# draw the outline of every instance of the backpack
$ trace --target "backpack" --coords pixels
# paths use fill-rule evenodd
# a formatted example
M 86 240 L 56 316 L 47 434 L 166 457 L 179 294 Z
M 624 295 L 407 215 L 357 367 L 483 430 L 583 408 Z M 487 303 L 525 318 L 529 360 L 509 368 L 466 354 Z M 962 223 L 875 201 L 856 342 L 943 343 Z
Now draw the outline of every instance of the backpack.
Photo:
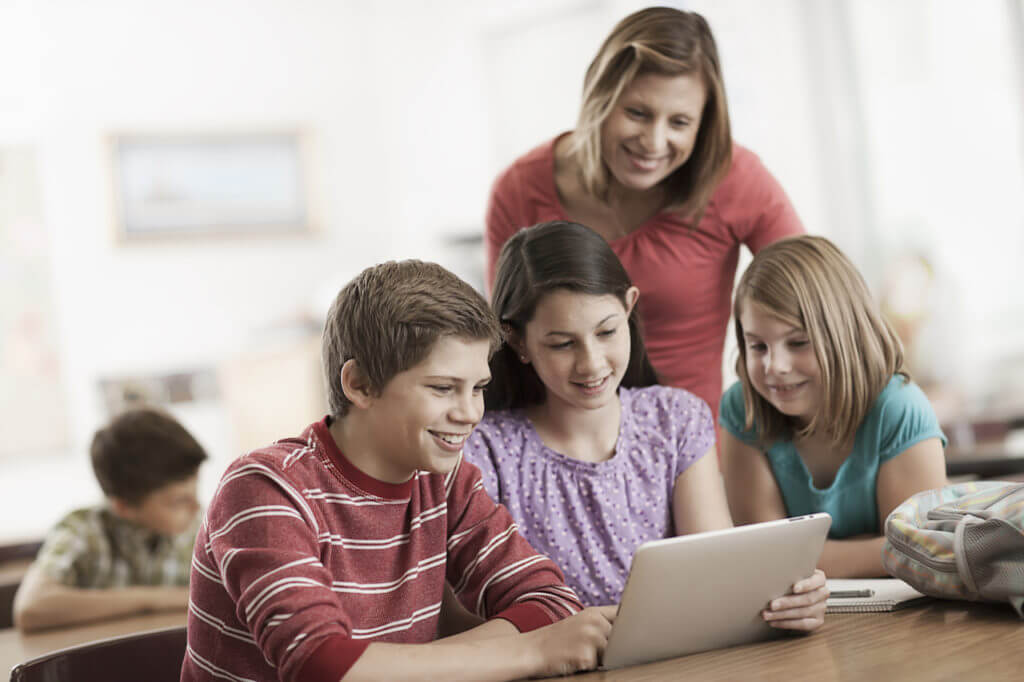
M 979 481 L 952 485 L 916 494 L 894 509 L 885 522 L 886 542 L 883 551 L 883 565 L 890 574 L 905 581 L 924 594 L 944 598 L 1010 602 L 1024 619 L 1024 483 Z

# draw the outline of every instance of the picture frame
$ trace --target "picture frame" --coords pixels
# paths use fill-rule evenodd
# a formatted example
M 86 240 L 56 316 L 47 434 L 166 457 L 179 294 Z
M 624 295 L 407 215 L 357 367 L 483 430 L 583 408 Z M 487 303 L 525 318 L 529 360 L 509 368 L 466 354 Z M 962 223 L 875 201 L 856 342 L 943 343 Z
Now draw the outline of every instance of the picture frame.
M 265 131 L 267 132 L 122 134 L 112 135 L 110 147 L 115 209 L 116 239 L 121 242 L 202 237 L 247 237 L 263 235 L 306 235 L 312 232 L 306 163 L 306 139 L 300 131 Z

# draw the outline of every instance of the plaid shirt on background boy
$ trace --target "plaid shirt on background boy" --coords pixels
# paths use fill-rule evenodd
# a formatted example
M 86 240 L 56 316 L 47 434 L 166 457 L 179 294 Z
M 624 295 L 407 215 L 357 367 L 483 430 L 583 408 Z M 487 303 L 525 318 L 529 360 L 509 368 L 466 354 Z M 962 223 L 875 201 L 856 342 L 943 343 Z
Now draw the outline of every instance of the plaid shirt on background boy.
M 135 585 L 157 586 L 168 585 L 188 586 L 192 551 L 199 523 L 198 518 L 189 530 L 177 536 L 163 535 L 119 517 L 104 505 L 74 510 L 60 520 L 48 534 L 36 560 L 45 574 L 63 584 L 74 587 L 102 589 Z

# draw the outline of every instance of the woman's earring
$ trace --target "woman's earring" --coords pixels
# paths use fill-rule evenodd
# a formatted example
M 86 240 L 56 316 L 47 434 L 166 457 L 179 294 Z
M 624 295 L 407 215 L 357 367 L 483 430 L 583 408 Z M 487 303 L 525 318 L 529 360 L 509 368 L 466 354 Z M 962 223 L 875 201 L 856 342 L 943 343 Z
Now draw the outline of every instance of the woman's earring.
M 520 359 L 523 364 L 529 364 L 529 358 L 524 354 L 520 354 Z

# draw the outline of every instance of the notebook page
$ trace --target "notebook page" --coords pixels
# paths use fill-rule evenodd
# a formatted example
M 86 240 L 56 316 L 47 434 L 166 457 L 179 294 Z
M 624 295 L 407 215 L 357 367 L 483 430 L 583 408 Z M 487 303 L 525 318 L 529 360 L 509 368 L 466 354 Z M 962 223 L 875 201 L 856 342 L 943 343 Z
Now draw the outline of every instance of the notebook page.
M 909 605 L 917 600 L 925 598 L 923 594 L 901 580 L 893 578 L 883 579 L 828 579 L 827 586 L 831 595 L 826 603 L 826 613 L 844 613 L 889 611 Z M 843 593 L 864 593 L 864 596 L 842 596 Z

